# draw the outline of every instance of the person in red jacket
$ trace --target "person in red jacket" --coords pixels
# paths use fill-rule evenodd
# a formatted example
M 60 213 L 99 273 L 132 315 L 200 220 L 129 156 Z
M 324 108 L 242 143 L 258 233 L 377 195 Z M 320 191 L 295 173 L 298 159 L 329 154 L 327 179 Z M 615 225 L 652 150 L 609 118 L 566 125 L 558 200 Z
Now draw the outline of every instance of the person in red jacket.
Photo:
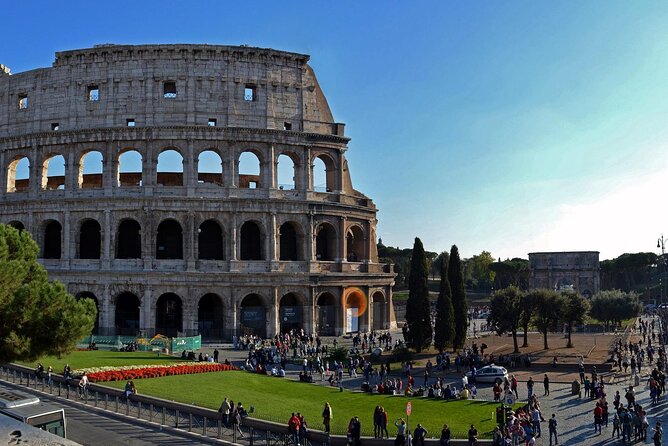
M 601 433 L 602 423 L 603 409 L 600 404 L 600 403 L 597 402 L 594 411 L 594 422 L 595 434 L 597 431 L 600 435 Z
M 299 446 L 299 439 L 300 419 L 295 415 L 297 414 L 293 413 L 288 423 L 288 429 L 293 441 L 294 446 Z

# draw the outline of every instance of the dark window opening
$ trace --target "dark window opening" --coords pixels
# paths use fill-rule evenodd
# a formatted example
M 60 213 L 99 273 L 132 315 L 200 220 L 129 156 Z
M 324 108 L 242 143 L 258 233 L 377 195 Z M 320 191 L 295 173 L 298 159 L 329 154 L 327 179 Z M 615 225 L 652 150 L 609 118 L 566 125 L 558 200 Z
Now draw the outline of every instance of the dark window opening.
M 135 295 L 129 292 L 125 292 L 116 297 L 115 314 L 116 335 L 134 335 L 138 334 L 139 328 L 139 313 L 140 299 Z
M 9 225 L 20 232 L 25 230 L 25 227 L 22 222 L 18 221 L 13 221 L 9 223 Z
M 164 83 L 163 88 L 163 97 L 168 99 L 172 99 L 177 97 L 176 83 L 172 81 L 169 81 Z
M 225 336 L 223 329 L 224 320 L 223 313 L 223 307 L 221 299 L 218 295 L 209 293 L 205 295 L 200 299 L 198 307 L 198 326 L 199 334 L 206 339 L 223 339 Z
M 246 85 L 244 91 L 244 100 L 247 101 L 255 101 L 256 99 L 256 87 L 253 85 Z
M 262 237 L 258 225 L 253 222 L 247 222 L 241 227 L 240 234 L 240 260 L 263 260 L 262 250 Z
M 223 236 L 221 228 L 215 221 L 207 220 L 200 225 L 198 233 L 198 237 L 199 259 L 206 260 L 223 260 Z
M 266 309 L 261 297 L 256 294 L 250 294 L 243 299 L 241 303 L 241 312 L 240 323 L 241 334 L 246 335 L 254 334 L 262 338 L 266 338 Z
M 178 332 L 182 331 L 182 305 L 181 300 L 175 293 L 167 293 L 162 295 L 161 295 L 156 304 L 156 334 L 161 334 L 170 337 L 178 336 Z
M 18 97 L 18 105 L 19 109 L 27 109 L 28 107 L 28 95 L 26 94 L 20 94 Z
M 156 245 L 156 259 L 183 259 L 183 237 L 181 225 L 174 220 L 164 220 L 158 227 Z
M 116 259 L 137 259 L 141 258 L 141 228 L 138 222 L 131 220 L 124 220 L 119 226 L 117 235 L 116 252 Z
M 88 220 L 82 224 L 80 230 L 80 259 L 100 259 L 101 249 L 101 228 L 98 222 L 94 220 Z
M 54 131 L 58 131 L 59 129 L 59 123 L 51 123 L 51 130 Z
M 279 303 L 280 327 L 281 334 L 282 333 L 290 332 L 292 330 L 300 330 L 303 326 L 303 306 L 299 298 L 294 293 L 289 293 L 282 297 Z
M 126 123 L 128 127 L 135 127 L 136 125 L 136 123 L 135 119 L 126 119 Z
M 284 223 L 280 228 L 280 260 L 285 261 L 295 261 L 299 260 L 297 236 L 294 226 L 290 223 Z
M 208 126 L 211 127 L 216 127 L 217 125 L 217 120 L 213 118 L 210 118 L 208 121 Z
M 89 87 L 88 85 L 87 93 L 88 101 L 94 102 L 99 101 L 99 89 L 97 85 L 90 85 Z
M 61 259 L 61 238 L 62 228 L 60 223 L 52 220 L 45 228 L 44 237 L 44 259 Z
M 316 238 L 316 260 L 323 261 L 333 261 L 336 253 L 336 235 L 334 229 L 328 225 L 323 225 L 318 232 Z
M 284 130 L 288 130 L 286 131 L 292 130 L 292 123 L 290 122 L 284 122 Z

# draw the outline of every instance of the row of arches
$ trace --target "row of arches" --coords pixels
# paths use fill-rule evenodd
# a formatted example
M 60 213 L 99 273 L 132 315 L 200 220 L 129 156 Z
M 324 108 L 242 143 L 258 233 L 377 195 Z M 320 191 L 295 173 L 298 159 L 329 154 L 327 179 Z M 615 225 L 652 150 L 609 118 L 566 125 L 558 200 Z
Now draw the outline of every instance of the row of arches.
M 180 223 L 173 219 L 165 219 L 158 224 L 155 239 L 155 250 L 153 254 L 156 259 L 184 259 L 184 232 Z M 303 261 L 311 258 L 304 247 L 306 236 L 301 224 L 289 220 L 278 227 L 277 259 L 281 261 Z M 217 220 L 209 219 L 201 223 L 197 229 L 197 241 L 196 258 L 200 260 L 225 260 L 225 231 Z M 249 220 L 240 225 L 238 240 L 238 259 L 251 261 L 268 260 L 269 256 L 265 248 L 266 231 L 259 221 Z M 115 235 L 115 243 L 114 257 L 118 259 L 142 259 L 142 227 L 135 219 L 124 219 L 118 225 Z M 86 219 L 80 223 L 77 239 L 77 259 L 102 259 L 102 227 L 96 219 Z M 337 258 L 338 246 L 338 237 L 334 226 L 323 221 L 314 229 L 315 243 L 314 259 L 321 261 L 332 261 Z M 63 228 L 60 222 L 55 220 L 49 220 L 43 223 L 43 240 L 42 259 L 61 259 L 63 255 Z M 347 260 L 353 262 L 367 260 L 366 241 L 364 231 L 357 225 L 349 227 L 346 237 Z M 8 223 L 21 231 L 26 227 L 19 220 Z
M 222 297 L 214 293 L 206 293 L 199 299 L 197 307 L 197 331 L 204 339 L 226 339 L 232 334 L 253 334 L 267 338 L 270 307 L 263 295 L 253 293 L 246 295 L 238 304 L 238 327 L 231 327 L 225 313 L 230 310 L 224 306 Z M 355 294 L 348 295 L 343 303 L 339 304 L 333 294 L 326 292 L 319 295 L 316 301 L 317 320 L 314 329 L 316 333 L 327 336 L 337 334 L 337 328 L 345 321 L 345 331 L 349 332 L 368 329 L 365 325 L 357 320 L 345 320 L 340 313 L 342 304 L 348 310 L 354 310 L 357 317 L 361 318 L 366 305 L 365 298 Z M 184 303 L 178 294 L 169 292 L 160 295 L 155 304 L 155 333 L 171 336 L 176 336 L 184 331 Z M 140 319 L 141 299 L 131 292 L 121 292 L 114 300 L 114 335 L 135 335 L 142 330 Z M 300 295 L 296 293 L 287 293 L 278 300 L 278 330 L 282 333 L 295 329 L 305 329 L 308 308 Z M 380 329 L 386 328 L 386 322 L 384 308 L 386 302 L 383 293 L 375 292 L 370 300 L 374 306 L 374 315 L 373 328 Z M 75 297 L 93 299 L 99 311 L 99 300 L 92 292 L 80 292 Z M 98 335 L 100 314 L 98 310 L 98 319 L 95 324 L 94 333 Z
M 131 187 L 144 185 L 147 167 L 141 152 L 133 147 L 118 152 L 113 163 L 113 187 Z M 236 186 L 240 188 L 259 188 L 274 187 L 263 183 L 265 176 L 264 170 L 266 165 L 261 151 L 252 149 L 240 153 L 235 159 Z M 102 152 L 94 150 L 84 152 L 75 163 L 76 177 L 75 187 L 81 189 L 104 188 L 105 161 Z M 165 186 L 185 186 L 185 166 L 183 154 L 177 148 L 167 148 L 159 153 L 155 170 L 155 184 Z M 195 163 L 196 167 L 193 177 L 198 184 L 224 185 L 224 171 L 225 161 L 218 150 L 209 149 L 198 152 Z M 50 153 L 41 160 L 38 180 L 40 189 L 45 190 L 65 189 L 67 171 L 65 157 L 59 153 Z M 298 187 L 299 178 L 298 172 L 302 164 L 301 158 L 293 151 L 285 151 L 278 154 L 271 168 L 275 170 L 275 188 L 290 190 Z M 321 192 L 336 190 L 336 164 L 334 159 L 327 154 L 321 153 L 312 157 L 309 164 L 312 181 L 308 188 Z M 29 191 L 31 184 L 31 163 L 28 155 L 20 155 L 11 160 L 7 168 L 7 193 Z

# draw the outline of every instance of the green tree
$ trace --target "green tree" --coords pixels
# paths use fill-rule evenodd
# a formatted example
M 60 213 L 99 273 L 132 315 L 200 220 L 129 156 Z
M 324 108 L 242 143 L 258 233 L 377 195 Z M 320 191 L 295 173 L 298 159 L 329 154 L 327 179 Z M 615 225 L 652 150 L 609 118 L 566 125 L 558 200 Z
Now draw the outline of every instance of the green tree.
M 564 305 L 562 315 L 563 320 L 567 326 L 568 337 L 567 348 L 573 347 L 571 336 L 572 334 L 573 327 L 578 324 L 582 324 L 585 322 L 589 308 L 589 302 L 578 293 L 571 290 L 566 290 L 561 293 L 564 299 Z
M 490 267 L 495 261 L 490 252 L 484 251 L 481 254 L 472 256 L 472 257 L 464 261 L 465 279 L 465 283 L 471 283 L 474 288 L 484 291 L 489 291 L 494 283 L 495 273 Z
M 72 350 L 78 340 L 91 333 L 96 316 L 95 303 L 89 299 L 77 300 L 67 292 L 63 284 L 56 282 L 49 282 L 47 272 L 37 261 L 38 247 L 26 231 L 19 231 L 9 226 L 0 224 L 0 322 L 0 364 L 17 360 L 32 361 L 43 355 L 62 355 Z
M 448 345 L 452 345 L 455 333 L 454 310 L 452 302 L 452 294 L 448 278 L 447 271 L 448 260 L 447 259 L 447 253 L 441 253 L 436 260 L 440 267 L 440 279 L 439 294 L 437 304 L 437 311 L 435 325 L 435 331 L 434 344 L 439 351 L 443 351 Z
M 590 313 L 591 317 L 604 323 L 607 329 L 610 322 L 617 324 L 626 319 L 636 317 L 642 312 L 642 305 L 637 294 L 633 292 L 626 293 L 620 290 L 607 290 L 598 292 L 592 299 Z
M 455 329 L 455 335 L 453 341 L 453 347 L 456 349 L 463 348 L 467 337 L 468 319 L 468 312 L 462 265 L 458 249 L 456 245 L 452 245 L 450 253 L 447 272 L 452 292 L 452 302 L 454 311 Z
M 564 304 L 564 300 L 562 296 L 555 291 L 547 289 L 539 289 L 535 291 L 535 304 L 534 323 L 539 331 L 543 334 L 544 347 L 545 351 L 549 348 L 548 345 L 547 335 L 549 331 L 557 330 L 562 317 L 562 313 Z
M 490 313 L 488 317 L 488 324 L 494 328 L 496 332 L 500 335 L 507 333 L 511 333 L 513 337 L 514 347 L 514 353 L 519 353 L 517 334 L 520 324 L 522 313 L 521 309 L 522 299 L 522 292 L 515 286 L 511 286 L 496 292 L 490 299 Z
M 526 290 L 528 288 L 530 271 L 528 259 L 514 258 L 511 260 L 500 261 L 492 263 L 489 267 L 495 274 L 495 289 L 502 289 L 514 284 L 522 290 Z
M 428 271 L 427 260 L 421 240 L 416 237 L 411 258 L 411 265 L 409 279 L 409 295 L 406 306 L 406 324 L 404 332 L 404 336 L 407 344 L 418 352 L 430 345 L 432 340 L 432 331 L 428 284 Z
M 528 332 L 529 326 L 532 320 L 535 313 L 536 303 L 538 296 L 537 290 L 532 290 L 525 293 L 521 296 L 521 306 L 520 325 L 523 330 L 523 343 L 522 347 L 528 347 Z

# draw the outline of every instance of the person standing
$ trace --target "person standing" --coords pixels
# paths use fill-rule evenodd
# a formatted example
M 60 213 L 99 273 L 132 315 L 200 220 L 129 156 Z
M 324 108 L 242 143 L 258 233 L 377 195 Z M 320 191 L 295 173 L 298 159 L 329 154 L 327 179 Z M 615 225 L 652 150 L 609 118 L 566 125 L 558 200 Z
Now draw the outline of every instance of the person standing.
M 383 437 L 384 434 L 385 438 L 389 439 L 389 433 L 387 428 L 388 420 L 388 415 L 385 409 L 381 405 L 381 427 L 380 438 L 384 438 Z
M 531 412 L 532 424 L 534 432 L 536 434 L 536 438 L 541 436 L 541 424 L 540 426 L 542 416 L 540 411 L 536 405 L 535 404 Z
M 600 403 L 597 402 L 594 411 L 594 422 L 595 434 L 597 431 L 600 435 L 601 433 L 602 417 L 603 411 L 601 407 Z
M 661 446 L 662 444 L 662 429 L 660 421 L 656 421 L 656 426 L 652 429 L 654 433 L 653 438 L 654 446 Z
M 518 399 L 519 399 L 518 392 L 517 387 L 518 389 L 518 383 L 517 378 L 513 375 L 511 375 L 510 386 L 511 392 L 515 394 L 515 398 Z
M 213 354 L 214 362 L 218 364 L 219 352 L 217 349 L 214 349 Z
M 406 425 L 405 421 L 401 418 L 399 418 L 394 423 L 397 428 L 397 435 L 395 439 L 395 446 L 404 446 L 405 442 Z
M 361 423 L 358 417 L 356 415 L 351 421 L 349 426 L 349 430 L 351 437 L 352 442 L 352 446 L 361 446 Z
M 534 382 L 531 376 L 528 380 L 527 382 L 527 386 L 528 400 L 531 401 L 531 398 L 533 394 Z
M 300 423 L 299 419 L 294 412 L 293 412 L 288 422 L 288 429 L 291 436 L 292 440 L 294 446 L 299 446 L 299 435 Z
M 550 390 L 549 388 L 550 382 L 549 378 L 547 374 L 545 374 L 544 377 L 543 381 L 544 387 L 544 396 L 546 396 L 550 395 Z
M 374 431 L 374 438 L 378 438 L 380 437 L 382 438 L 381 430 L 381 426 L 382 424 L 381 419 L 382 415 L 380 406 L 379 405 L 375 407 L 373 415 Z
M 473 446 L 477 444 L 477 440 L 478 432 L 474 425 L 472 424 L 468 432 L 468 444 L 469 446 Z
M 550 446 L 552 446 L 552 438 L 554 435 L 554 444 L 558 446 L 557 428 L 557 424 L 556 415 L 553 413 L 551 418 L 550 419 L 548 424 L 549 430 L 549 442 Z
M 330 402 L 326 402 L 322 413 L 323 420 L 323 424 L 325 429 L 325 433 L 329 434 L 330 432 L 331 423 L 332 415 L 332 409 L 329 403 Z
M 425 439 L 428 432 L 427 431 L 420 423 L 418 423 L 413 433 L 415 446 L 424 446 L 425 444 Z
M 307 430 L 307 424 L 304 417 L 301 413 L 297 412 L 297 416 L 299 420 L 299 430 L 298 434 L 299 438 L 299 444 L 304 445 L 306 445 L 306 439 L 308 431 Z

